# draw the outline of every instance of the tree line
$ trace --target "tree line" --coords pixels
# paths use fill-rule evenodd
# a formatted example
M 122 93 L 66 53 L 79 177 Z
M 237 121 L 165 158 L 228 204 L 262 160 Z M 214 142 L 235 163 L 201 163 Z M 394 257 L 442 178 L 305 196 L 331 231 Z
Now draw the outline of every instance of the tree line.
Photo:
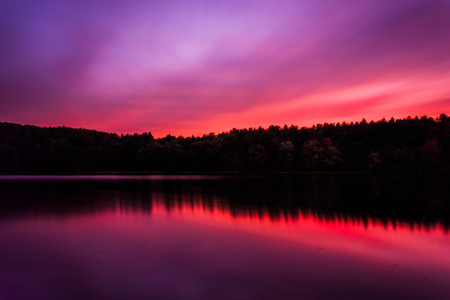
M 445 113 L 436 118 L 424 116 L 420 117 L 374 121 L 368 122 L 364 119 L 360 122 L 327 123 L 301 128 L 295 125 L 280 127 L 235 129 L 218 134 L 211 133 L 198 137 L 176 137 L 171 135 L 161 138 L 154 138 L 151 133 L 121 135 L 84 129 L 76 129 L 65 127 L 40 127 L 7 123 L 0 123 L 0 172 L 6 173 L 21 172 L 363 172 L 386 173 L 431 172 L 450 173 L 450 119 Z

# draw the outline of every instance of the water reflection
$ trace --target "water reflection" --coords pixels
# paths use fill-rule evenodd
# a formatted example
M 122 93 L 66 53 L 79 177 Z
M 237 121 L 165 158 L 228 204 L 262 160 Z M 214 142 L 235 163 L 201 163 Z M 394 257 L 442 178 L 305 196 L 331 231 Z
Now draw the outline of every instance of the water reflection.
M 435 180 L 413 178 L 382 183 L 358 176 L 292 176 L 196 178 L 107 177 L 81 178 L 47 178 L 8 178 L 0 181 L 1 194 L 0 226 L 0 299 L 316 299 L 445 299 L 450 291 L 450 237 L 448 233 L 448 205 L 444 197 L 449 188 Z
M 335 221 L 346 223 L 361 223 L 367 226 L 371 223 L 381 224 L 386 227 L 394 227 L 398 225 L 428 229 L 439 227 L 448 232 L 450 228 L 450 204 L 447 199 L 450 189 L 445 178 L 418 177 L 377 179 L 356 175 L 303 175 L 291 176 L 285 175 L 233 177 L 219 176 L 123 176 L 111 175 L 107 176 L 0 176 L 0 188 L 2 192 L 0 207 L 0 217 L 5 218 L 9 216 L 24 216 L 28 214 L 54 214 L 59 215 L 93 213 L 105 210 L 129 210 L 151 213 L 154 202 L 165 207 L 168 212 L 177 207 L 190 207 L 199 206 L 212 211 L 218 208 L 234 217 L 269 218 L 273 220 L 297 220 L 301 217 L 312 217 L 318 220 Z

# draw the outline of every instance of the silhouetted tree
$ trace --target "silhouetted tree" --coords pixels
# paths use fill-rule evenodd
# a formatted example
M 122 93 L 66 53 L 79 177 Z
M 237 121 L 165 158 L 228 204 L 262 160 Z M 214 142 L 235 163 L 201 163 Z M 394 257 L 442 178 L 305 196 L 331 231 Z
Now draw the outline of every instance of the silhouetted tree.
M 373 121 L 369 123 L 364 119 L 358 123 L 317 124 L 309 128 L 292 125 L 281 127 L 233 129 L 229 132 L 217 134 L 210 133 L 201 137 L 176 137 L 169 135 L 163 138 L 155 139 L 151 133 L 119 135 L 91 130 L 62 127 L 52 128 L 44 128 L 6 123 L 0 123 L 0 172 L 51 172 L 124 171 L 171 172 L 196 171 L 203 172 L 218 171 L 369 171 L 373 173 L 384 172 L 450 172 L 450 121 L 447 115 L 441 114 L 438 118 L 422 117 Z

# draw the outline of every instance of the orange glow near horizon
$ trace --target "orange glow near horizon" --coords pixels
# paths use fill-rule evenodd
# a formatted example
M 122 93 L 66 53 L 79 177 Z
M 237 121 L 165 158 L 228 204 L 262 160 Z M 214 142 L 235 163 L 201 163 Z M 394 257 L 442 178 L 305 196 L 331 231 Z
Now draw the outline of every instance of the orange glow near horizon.
M 394 4 L 386 0 L 351 1 L 343 5 L 331 0 L 316 1 L 310 0 L 263 1 L 249 0 L 202 4 L 183 1 L 119 1 L 82 5 L 72 0 L 56 5 L 51 0 L 41 5 L 29 0 L 17 1 L 7 0 L 0 13 L 0 30 L 4 41 L 0 58 L 0 122 L 52 127 L 65 126 L 122 134 L 151 132 L 157 139 L 168 135 L 190 137 L 239 129 L 291 125 L 306 127 L 322 123 L 355 122 L 421 116 L 435 117 L 450 113 L 450 2 L 438 0 L 422 1 L 397 0 Z

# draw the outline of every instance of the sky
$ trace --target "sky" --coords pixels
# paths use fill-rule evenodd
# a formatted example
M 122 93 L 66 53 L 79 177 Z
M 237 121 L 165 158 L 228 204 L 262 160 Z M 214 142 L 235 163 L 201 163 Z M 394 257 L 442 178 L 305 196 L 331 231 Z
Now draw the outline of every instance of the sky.
M 41 126 L 65 126 L 121 133 L 151 132 L 157 138 L 168 134 L 186 136 L 225 132 L 232 129 L 276 125 L 310 126 L 314 124 L 386 119 L 425 115 L 433 117 L 450 113 L 450 0 L 231 0 L 221 1 L 167 0 L 163 1 L 139 0 L 65 0 L 1 0 L 0 8 L 0 121 Z

